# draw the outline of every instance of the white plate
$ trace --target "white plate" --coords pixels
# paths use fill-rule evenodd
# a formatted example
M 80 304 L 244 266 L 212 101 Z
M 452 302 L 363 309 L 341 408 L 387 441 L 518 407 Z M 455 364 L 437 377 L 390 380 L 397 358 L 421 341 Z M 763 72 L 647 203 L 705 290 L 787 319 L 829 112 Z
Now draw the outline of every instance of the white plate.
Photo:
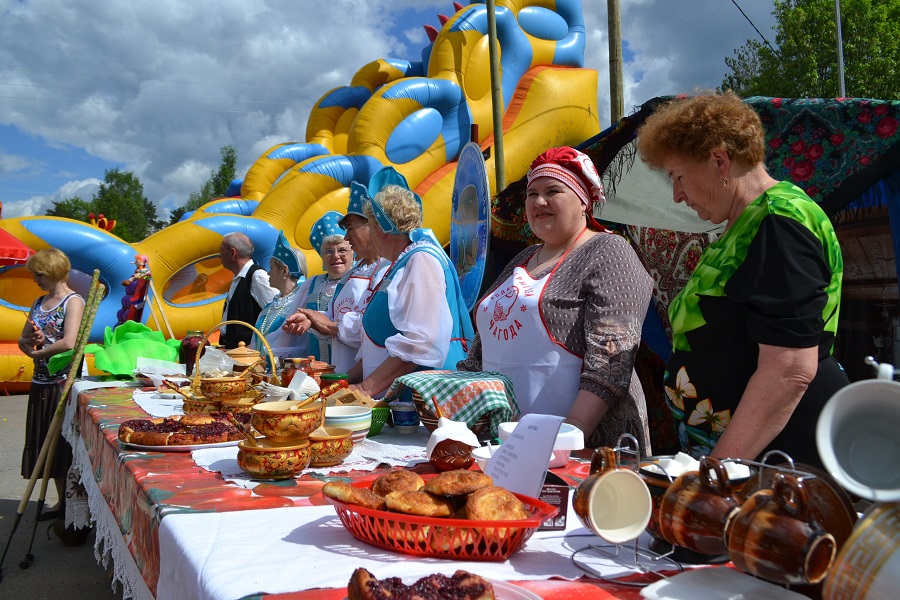
M 189 452 L 193 450 L 224 447 L 237 446 L 241 440 L 234 440 L 225 442 L 188 445 L 175 445 L 161 446 L 143 445 L 131 443 L 121 442 L 126 448 L 135 450 L 159 452 Z
M 492 584 L 495 594 L 496 600 L 541 600 L 541 598 L 532 592 L 523 588 L 508 582 L 492 580 L 487 580 Z M 420 577 L 401 578 L 407 586 L 422 578 Z M 349 600 L 346 595 L 343 600 Z
M 181 394 L 173 393 L 155 392 L 155 397 L 159 399 L 174 399 L 181 398 Z
M 529 590 L 508 582 L 498 581 L 491 580 L 497 600 L 540 600 L 539 596 Z

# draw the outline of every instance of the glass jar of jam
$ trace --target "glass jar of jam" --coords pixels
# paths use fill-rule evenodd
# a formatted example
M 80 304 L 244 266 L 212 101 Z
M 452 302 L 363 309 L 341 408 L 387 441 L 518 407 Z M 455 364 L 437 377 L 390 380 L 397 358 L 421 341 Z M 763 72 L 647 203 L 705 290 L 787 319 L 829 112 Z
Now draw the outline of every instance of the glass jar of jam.
M 193 370 L 195 365 L 200 344 L 204 336 L 204 331 L 188 330 L 181 342 L 179 352 L 181 363 L 186 364 L 186 372 L 188 376 L 192 375 Z
M 280 379 L 282 387 L 288 387 L 290 382 L 298 371 L 308 372 L 311 359 L 311 358 L 284 358 Z
M 340 388 L 347 388 L 349 385 L 348 375 L 343 373 L 324 373 L 320 375 L 321 385 L 323 389 L 335 383 L 340 384 Z

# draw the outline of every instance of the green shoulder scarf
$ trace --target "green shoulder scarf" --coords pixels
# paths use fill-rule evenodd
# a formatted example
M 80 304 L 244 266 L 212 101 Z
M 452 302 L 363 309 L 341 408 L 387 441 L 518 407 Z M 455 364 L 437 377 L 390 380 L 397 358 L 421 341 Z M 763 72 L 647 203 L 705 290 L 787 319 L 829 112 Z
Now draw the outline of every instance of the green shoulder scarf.
M 699 308 L 699 296 L 721 297 L 725 295 L 725 286 L 731 277 L 743 263 L 752 242 L 764 217 L 771 214 L 791 218 L 803 224 L 822 242 L 825 258 L 832 272 L 831 280 L 825 290 L 828 298 L 823 313 L 826 331 L 836 333 L 843 265 L 839 244 L 831 223 L 820 207 L 815 203 L 798 187 L 783 180 L 765 192 L 745 209 L 727 232 L 705 249 L 694 272 L 685 287 L 670 304 L 669 313 L 673 331 L 673 351 L 691 351 L 685 334 L 707 324 Z

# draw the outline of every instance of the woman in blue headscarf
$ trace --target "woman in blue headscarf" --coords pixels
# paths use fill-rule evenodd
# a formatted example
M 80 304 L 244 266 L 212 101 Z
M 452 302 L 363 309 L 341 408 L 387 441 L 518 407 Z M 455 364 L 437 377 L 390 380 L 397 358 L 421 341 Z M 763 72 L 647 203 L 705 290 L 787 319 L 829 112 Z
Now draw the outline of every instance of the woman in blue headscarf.
M 378 254 L 392 262 L 372 293 L 361 319 L 360 344 L 360 361 L 350 372 L 350 380 L 369 396 L 381 396 L 397 377 L 424 368 L 455 370 L 456 362 L 466 356 L 466 348 L 474 336 L 472 324 L 461 293 L 455 269 L 430 230 L 421 228 L 423 216 L 420 198 L 408 188 L 405 178 L 391 167 L 386 167 L 375 174 L 369 184 L 369 194 L 377 191 L 364 207 Z
M 354 254 L 350 244 L 345 238 L 346 232 L 339 224 L 344 215 L 336 211 L 328 211 L 314 223 L 310 235 L 310 242 L 322 258 L 324 273 L 310 278 L 301 286 L 297 307 L 313 311 L 325 311 L 331 303 L 339 283 L 344 275 L 354 264 Z M 287 333 L 303 334 L 292 338 L 292 356 L 298 357 L 313 356 L 317 360 L 331 363 L 331 337 L 320 338 L 307 334 L 308 328 L 301 330 L 286 328 Z
M 346 374 L 358 361 L 361 319 L 368 301 L 390 262 L 378 255 L 371 232 L 372 228 L 363 212 L 363 206 L 369 199 L 366 186 L 353 180 L 347 214 L 337 223 L 346 230 L 345 238 L 355 253 L 356 264 L 348 270 L 338 284 L 331 303 L 323 312 L 302 308 L 286 320 L 286 330 L 295 330 L 300 334 L 308 328 L 313 335 L 331 339 L 331 358 L 337 372 Z
M 269 285 L 278 290 L 272 301 L 263 308 L 257 319 L 255 326 L 265 337 L 276 357 L 291 356 L 297 339 L 288 335 L 281 329 L 286 317 L 296 311 L 300 297 L 301 284 L 305 278 L 307 269 L 304 255 L 290 247 L 283 232 L 280 232 L 269 265 Z M 266 356 L 266 348 L 254 333 L 250 346 L 260 351 L 262 355 Z

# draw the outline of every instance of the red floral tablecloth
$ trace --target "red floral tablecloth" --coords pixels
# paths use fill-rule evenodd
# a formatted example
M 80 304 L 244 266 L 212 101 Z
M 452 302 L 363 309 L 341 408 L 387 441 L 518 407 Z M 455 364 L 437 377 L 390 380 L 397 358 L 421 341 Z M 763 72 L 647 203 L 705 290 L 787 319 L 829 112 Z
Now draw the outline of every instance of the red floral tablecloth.
M 158 531 L 161 520 L 168 514 L 190 512 L 215 512 L 326 504 L 320 493 L 321 486 L 335 477 L 317 478 L 307 474 L 292 480 L 262 484 L 251 490 L 226 482 L 219 475 L 197 467 L 189 453 L 131 451 L 120 443 L 117 436 L 118 425 L 123 421 L 147 416 L 132 400 L 132 388 L 101 388 L 79 394 L 76 416 L 81 438 L 89 454 L 93 476 L 119 526 L 120 531 L 149 590 L 154 594 L 160 577 L 160 565 Z M 567 598 L 599 599 L 604 598 L 639 598 L 638 589 L 585 579 L 578 582 L 549 580 L 514 582 L 546 599 Z M 330 590 L 312 590 L 288 594 L 255 596 L 251 597 L 282 600 L 319 598 L 345 598 L 344 582 L 334 582 L 340 586 Z M 570 484 L 576 485 L 588 474 L 589 464 L 572 459 L 564 468 L 553 470 Z M 421 464 L 415 470 L 425 473 L 434 471 L 428 464 Z M 344 477 L 372 477 L 372 473 L 351 473 Z

